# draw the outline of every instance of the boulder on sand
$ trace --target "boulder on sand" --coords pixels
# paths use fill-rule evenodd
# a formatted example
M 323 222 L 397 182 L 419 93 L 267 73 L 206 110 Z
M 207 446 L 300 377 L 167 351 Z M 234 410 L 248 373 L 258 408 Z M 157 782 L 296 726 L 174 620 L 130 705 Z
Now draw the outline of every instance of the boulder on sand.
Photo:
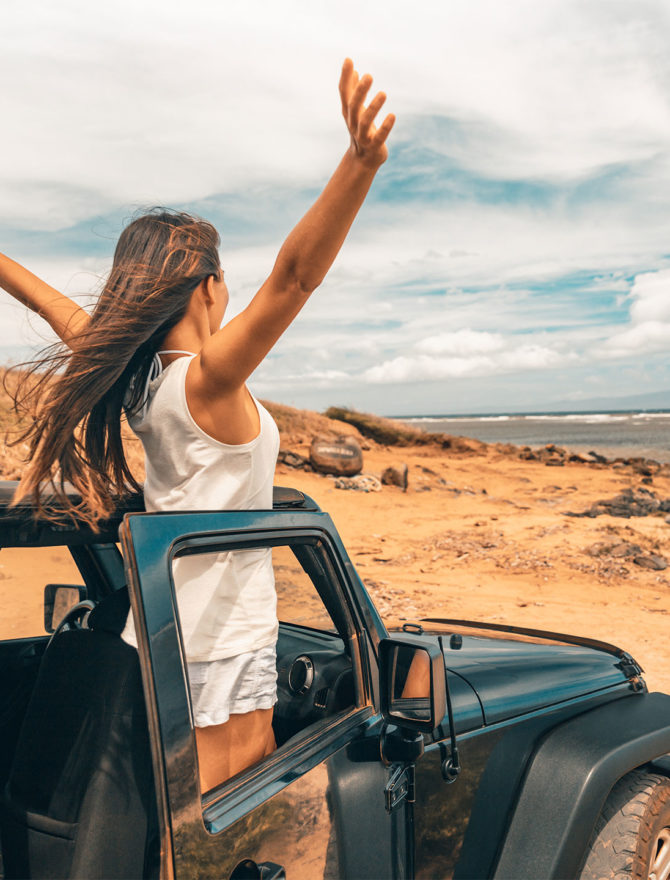
M 396 466 L 389 466 L 383 471 L 381 479 L 382 483 L 386 485 L 394 485 L 399 487 L 406 491 L 408 486 L 408 465 L 403 463 L 402 465 Z
M 331 436 L 317 435 L 312 440 L 309 459 L 313 468 L 322 473 L 340 476 L 352 476 L 361 472 L 363 465 L 363 457 L 361 447 L 357 440 L 352 436 L 348 435 Z

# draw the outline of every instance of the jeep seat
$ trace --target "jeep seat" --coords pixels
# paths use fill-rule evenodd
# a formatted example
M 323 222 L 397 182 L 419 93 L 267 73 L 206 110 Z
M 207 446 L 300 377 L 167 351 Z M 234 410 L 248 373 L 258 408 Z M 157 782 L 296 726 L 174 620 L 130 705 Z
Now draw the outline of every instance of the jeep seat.
M 23 723 L 2 804 L 2 848 L 5 878 L 141 878 L 145 873 L 145 849 L 155 810 L 151 758 L 143 693 L 137 652 L 120 640 L 118 622 L 119 595 L 115 594 L 90 613 L 90 628 L 58 632 L 47 649 Z M 104 614 L 107 603 L 111 614 Z

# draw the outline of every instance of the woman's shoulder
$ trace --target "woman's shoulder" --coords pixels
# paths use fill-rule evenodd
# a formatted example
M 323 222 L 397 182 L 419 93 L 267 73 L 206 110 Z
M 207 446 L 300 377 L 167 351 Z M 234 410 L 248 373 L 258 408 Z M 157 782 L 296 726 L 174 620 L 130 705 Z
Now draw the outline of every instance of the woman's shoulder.
M 185 407 L 184 387 L 186 372 L 191 358 L 182 357 L 175 360 L 164 367 L 160 366 L 148 377 L 143 401 L 141 405 L 134 413 L 129 415 L 128 420 L 130 426 L 135 432 L 156 416 L 158 410 L 164 410 L 167 405 L 172 409 Z

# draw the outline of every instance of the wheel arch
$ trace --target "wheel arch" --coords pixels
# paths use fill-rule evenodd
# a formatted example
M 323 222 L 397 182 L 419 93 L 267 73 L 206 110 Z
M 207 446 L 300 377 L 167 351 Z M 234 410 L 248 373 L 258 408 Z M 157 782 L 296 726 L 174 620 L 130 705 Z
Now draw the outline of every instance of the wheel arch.
M 607 703 L 574 717 L 552 729 L 540 740 L 528 764 L 501 848 L 493 877 L 499 880 L 576 877 L 578 873 L 595 823 L 605 801 L 614 785 L 631 770 L 651 764 L 657 772 L 670 775 L 670 695 L 641 693 Z

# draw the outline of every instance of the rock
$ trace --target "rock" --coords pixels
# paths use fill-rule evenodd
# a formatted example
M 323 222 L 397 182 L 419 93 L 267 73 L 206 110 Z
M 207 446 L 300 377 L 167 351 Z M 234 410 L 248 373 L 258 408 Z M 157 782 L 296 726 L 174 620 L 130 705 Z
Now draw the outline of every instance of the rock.
M 611 499 L 597 501 L 588 509 L 580 513 L 571 512 L 566 515 L 572 516 L 595 517 L 601 515 L 608 515 L 625 518 L 646 516 L 670 511 L 670 499 L 659 499 L 651 490 L 641 487 L 637 489 L 625 489 L 617 496 Z
M 639 545 L 622 542 L 624 543 L 612 545 L 609 555 L 617 558 L 633 556 L 642 553 L 642 549 Z
M 360 474 L 352 477 L 340 476 L 335 479 L 334 484 L 336 489 L 355 490 L 365 492 L 380 492 L 382 487 L 380 482 L 374 475 L 368 474 Z
M 363 456 L 361 446 L 353 436 L 347 435 L 334 436 L 318 435 L 312 439 L 310 450 L 310 462 L 313 468 L 322 473 L 340 476 L 352 476 L 361 472 L 363 465 Z
M 635 564 L 643 568 L 651 570 L 664 570 L 668 567 L 668 563 L 663 557 L 656 555 L 650 555 L 648 556 L 637 556 L 632 560 Z
M 388 466 L 383 472 L 381 478 L 382 483 L 386 485 L 394 485 L 399 487 L 406 491 L 408 486 L 408 465 L 403 463 L 401 466 Z
M 588 454 L 591 458 L 594 461 L 601 464 L 606 464 L 608 460 L 606 457 L 592 450 Z
M 282 463 L 293 468 L 298 469 L 313 470 L 308 460 L 303 456 L 290 450 L 280 449 L 278 455 L 278 462 Z
M 586 550 L 587 554 L 595 558 L 606 557 L 623 558 L 638 555 L 643 553 L 642 549 L 639 545 L 626 542 L 615 543 L 609 542 L 597 542 Z

